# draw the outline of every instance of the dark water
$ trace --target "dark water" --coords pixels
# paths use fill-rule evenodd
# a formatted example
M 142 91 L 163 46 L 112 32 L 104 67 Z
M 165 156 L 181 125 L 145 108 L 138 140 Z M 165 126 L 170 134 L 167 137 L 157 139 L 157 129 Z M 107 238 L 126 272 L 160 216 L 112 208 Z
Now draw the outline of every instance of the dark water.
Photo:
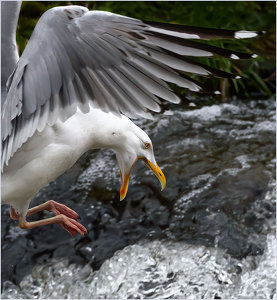
M 140 120 L 136 122 L 152 138 L 156 159 L 167 178 L 167 188 L 161 193 L 158 181 L 142 162 L 138 162 L 133 171 L 126 200 L 119 202 L 120 176 L 114 153 L 109 150 L 88 152 L 72 169 L 42 190 L 33 201 L 32 206 L 51 199 L 65 204 L 77 211 L 81 218 L 81 222 L 89 231 L 88 236 L 71 238 L 60 226 L 52 225 L 26 231 L 18 229 L 16 222 L 9 219 L 9 207 L 2 207 L 2 298 L 167 298 L 271 298 L 276 297 L 275 284 L 276 267 L 275 210 L 275 99 L 246 101 L 232 100 L 227 103 L 210 105 L 207 101 L 196 107 L 169 106 L 165 113 L 154 120 Z M 47 211 L 34 216 L 32 220 L 48 217 Z

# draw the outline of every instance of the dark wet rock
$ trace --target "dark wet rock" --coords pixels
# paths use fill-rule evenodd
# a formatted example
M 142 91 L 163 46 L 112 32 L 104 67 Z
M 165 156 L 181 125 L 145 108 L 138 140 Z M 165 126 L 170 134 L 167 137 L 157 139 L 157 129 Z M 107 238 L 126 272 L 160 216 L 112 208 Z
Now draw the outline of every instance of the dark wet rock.
M 9 280 L 17 284 L 36 265 L 47 261 L 51 258 L 66 258 L 71 263 L 82 265 L 88 263 L 96 270 L 118 250 L 143 240 L 153 240 L 168 239 L 195 244 L 222 248 L 237 259 L 263 254 L 266 236 L 275 221 L 275 203 L 265 198 L 265 194 L 271 189 L 274 194 L 275 156 L 275 100 L 253 101 L 249 104 L 235 100 L 231 103 L 184 109 L 174 106 L 167 106 L 173 113 L 172 116 L 168 110 L 154 121 L 140 120 L 136 122 L 151 136 L 155 151 L 156 159 L 167 177 L 167 188 L 161 193 L 159 183 L 141 161 L 137 163 L 132 173 L 129 190 L 126 200 L 119 202 L 120 176 L 114 152 L 110 150 L 98 151 L 91 151 L 83 156 L 73 168 L 43 189 L 32 202 L 33 206 L 51 199 L 67 205 L 77 211 L 81 218 L 80 222 L 88 228 L 88 235 L 83 237 L 77 236 L 72 239 L 60 226 L 50 225 L 26 231 L 17 228 L 17 222 L 10 220 L 8 207 L 2 207 L 2 282 Z M 51 214 L 46 211 L 31 217 L 30 221 L 45 218 Z M 221 295 L 214 294 L 215 299 Z

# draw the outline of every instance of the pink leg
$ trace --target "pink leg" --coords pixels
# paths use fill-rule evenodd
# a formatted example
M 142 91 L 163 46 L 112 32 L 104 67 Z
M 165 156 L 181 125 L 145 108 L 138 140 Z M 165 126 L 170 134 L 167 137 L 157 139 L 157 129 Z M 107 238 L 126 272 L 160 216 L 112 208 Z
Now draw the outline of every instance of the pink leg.
M 65 205 L 61 204 L 58 203 L 53 200 L 50 200 L 40 205 L 36 206 L 32 208 L 27 211 L 27 216 L 36 213 L 40 211 L 45 210 L 51 211 L 56 215 L 62 214 L 69 217 L 70 218 L 75 219 L 75 220 L 79 218 L 78 214 L 73 210 L 69 208 Z
M 10 210 L 10 218 L 14 220 L 18 220 L 19 219 L 19 215 L 11 205 Z
M 42 204 L 34 207 L 28 210 L 26 216 L 36 213 L 40 211 L 45 210 L 51 211 L 57 216 L 50 218 L 33 222 L 27 222 L 25 217 L 20 216 L 12 206 L 10 212 L 10 217 L 15 220 L 19 220 L 19 227 L 23 229 L 29 229 L 49 224 L 55 223 L 60 225 L 66 230 L 74 237 L 78 231 L 82 235 L 87 232 L 86 228 L 76 221 L 79 217 L 77 213 L 71 209 L 64 205 L 58 203 L 52 200 L 50 200 Z
M 50 200 L 40 205 L 36 206 L 32 208 L 27 211 L 27 216 L 38 212 L 44 210 L 46 210 L 54 212 L 55 215 L 63 214 L 73 219 L 78 219 L 79 217 L 77 213 L 73 210 L 69 208 L 65 205 L 61 204 L 58 203 L 53 200 Z M 15 210 L 13 207 L 11 207 L 10 212 L 10 217 L 15 220 L 17 220 L 19 219 L 19 215 Z
M 25 218 L 26 217 L 20 216 L 19 219 L 19 227 L 22 229 L 29 229 L 50 224 L 58 224 L 62 226 L 65 229 L 73 236 L 75 236 L 78 231 L 81 235 L 83 235 L 87 232 L 86 228 L 75 220 L 68 217 L 62 214 L 60 214 L 54 217 L 41 220 L 32 222 L 27 222 Z

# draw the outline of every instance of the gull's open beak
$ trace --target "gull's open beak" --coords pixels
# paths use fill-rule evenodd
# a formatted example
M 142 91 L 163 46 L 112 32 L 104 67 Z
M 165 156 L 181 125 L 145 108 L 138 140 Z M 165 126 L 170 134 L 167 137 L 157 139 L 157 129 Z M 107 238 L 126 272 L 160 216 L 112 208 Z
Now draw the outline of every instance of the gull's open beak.
M 121 182 L 120 197 L 120 201 L 122 201 L 126 196 L 128 188 L 129 179 L 131 172 L 132 168 L 137 160 L 140 159 L 142 159 L 146 164 L 149 168 L 149 169 L 153 171 L 153 172 L 159 180 L 161 184 L 161 190 L 163 190 L 165 188 L 166 184 L 166 179 L 163 173 L 157 164 L 155 165 L 145 158 L 143 157 L 138 157 L 133 164 L 128 174 L 126 173 L 124 174 L 124 178 L 121 171 L 120 172 Z

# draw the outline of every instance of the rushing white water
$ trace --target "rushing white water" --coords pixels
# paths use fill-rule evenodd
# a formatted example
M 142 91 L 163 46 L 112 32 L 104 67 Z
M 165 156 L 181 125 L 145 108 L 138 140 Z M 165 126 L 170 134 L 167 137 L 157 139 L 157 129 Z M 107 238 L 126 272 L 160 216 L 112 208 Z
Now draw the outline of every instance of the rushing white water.
M 225 251 L 216 247 L 208 247 L 164 240 L 158 241 L 142 241 L 118 251 L 103 263 L 99 270 L 95 271 L 88 265 L 83 267 L 68 263 L 66 259 L 56 260 L 52 259 L 45 264 L 36 266 L 31 273 L 24 278 L 18 286 L 8 281 L 4 283 L 2 295 L 3 299 L 86 299 L 105 299 L 109 298 L 118 299 L 171 298 L 206 299 L 276 299 L 276 241 L 274 224 L 270 224 L 263 255 L 249 256 L 241 260 L 234 258 Z M 274 201 L 275 194 L 275 181 L 264 197 L 264 201 Z M 195 195 L 188 195 L 186 199 L 182 199 L 184 204 L 191 200 Z M 86 250 L 93 254 L 93 250 L 88 246 Z M 244 164 L 245 158 L 238 158 Z
M 241 299 L 276 299 L 275 283 L 276 265 L 276 240 L 274 235 L 268 235 L 266 249 L 263 255 L 239 260 L 233 258 L 220 249 L 191 245 L 179 242 L 155 241 L 129 246 L 115 253 L 113 257 L 105 262 L 98 271 L 94 271 L 88 266 L 82 267 L 71 264 L 64 260 L 57 261 L 53 260 L 44 265 L 35 267 L 31 275 L 26 276 L 18 287 L 6 281 L 2 298 L 36 298 L 67 299 L 92 298 L 114 298 L 118 299 L 137 298 L 175 298 L 198 299 L 222 298 Z

